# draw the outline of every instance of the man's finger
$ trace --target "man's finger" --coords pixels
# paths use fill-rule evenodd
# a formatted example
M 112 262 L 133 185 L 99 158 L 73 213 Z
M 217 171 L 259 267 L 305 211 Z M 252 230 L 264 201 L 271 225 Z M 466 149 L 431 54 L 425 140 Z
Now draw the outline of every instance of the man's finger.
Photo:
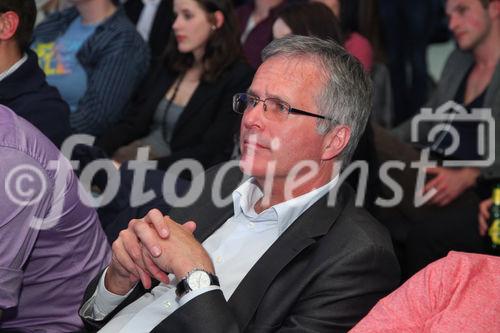
M 151 278 L 151 276 L 146 272 L 139 267 L 138 267 L 141 283 L 142 283 L 145 289 L 150 289 L 152 285 Z
M 123 245 L 121 238 L 119 238 L 113 242 L 112 247 L 112 255 L 113 259 L 110 264 L 115 266 L 116 270 L 125 273 L 123 270 L 128 271 L 128 275 L 132 275 L 138 280 L 140 276 L 138 269 L 133 260 L 129 256 Z
M 160 237 L 165 239 L 168 238 L 169 234 L 169 230 L 167 225 L 165 222 L 163 214 L 157 209 L 153 209 L 148 212 L 148 214 L 144 217 L 144 221 L 153 225 L 156 231 Z
M 168 275 L 157 266 L 150 257 L 149 254 L 144 251 L 143 250 L 143 255 L 144 261 L 146 265 L 148 273 L 156 279 L 166 284 L 170 282 Z
M 181 226 L 183 227 L 191 233 L 195 233 L 193 232 L 195 231 L 197 226 L 195 222 L 193 221 L 189 221 L 185 223 Z
M 136 232 L 135 231 L 134 227 L 130 228 L 123 230 L 119 233 L 119 238 L 123 245 L 124 250 L 128 255 L 135 265 L 142 268 L 144 271 L 145 265 L 143 261 L 142 254 L 142 246 Z M 133 224 L 128 224 L 131 225 Z
M 486 220 L 480 214 L 479 219 L 479 232 L 481 236 L 485 236 L 487 232 L 488 228 L 488 226 Z
M 432 167 L 434 168 L 426 168 L 425 171 L 427 174 L 439 174 L 441 172 L 441 168 L 437 167 Z
M 159 257 L 162 252 L 160 244 L 160 239 L 158 234 L 155 228 L 151 226 L 151 224 L 144 221 L 144 220 L 139 220 L 132 225 L 130 225 L 131 232 L 133 232 L 140 242 L 142 246 L 146 248 L 153 257 Z M 142 253 L 140 251 L 137 255 L 140 257 L 139 262 L 143 263 Z M 145 268 L 144 263 L 140 267 Z
M 488 228 L 488 224 L 487 222 L 490 217 L 490 213 L 489 210 L 492 203 L 491 199 L 481 202 L 481 203 L 479 207 L 479 214 L 478 218 L 479 222 L 479 231 L 480 235 L 485 236 L 487 232 Z
M 444 191 L 439 191 L 431 198 L 430 203 L 435 205 L 442 206 L 444 201 L 446 198 L 448 194 Z
M 440 188 L 440 179 L 436 177 L 426 183 L 424 187 L 423 193 L 425 194 L 429 191 L 433 189 L 437 189 L 435 190 L 439 192 Z

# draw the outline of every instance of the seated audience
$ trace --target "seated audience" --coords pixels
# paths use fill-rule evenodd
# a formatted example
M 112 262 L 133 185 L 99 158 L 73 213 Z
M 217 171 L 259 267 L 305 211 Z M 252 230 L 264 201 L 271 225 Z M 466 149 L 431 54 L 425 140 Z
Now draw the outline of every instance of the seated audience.
M 86 1 L 74 1 L 74 7 L 52 14 L 36 28 L 32 47 L 38 55 L 40 66 L 44 71 L 50 84 L 58 88 L 63 98 L 70 106 L 70 123 L 74 132 L 95 135 L 101 135 L 122 118 L 123 111 L 130 97 L 147 72 L 149 65 L 149 49 L 126 16 L 123 10 L 116 7 L 112 0 L 88 0 Z
M 138 31 L 145 41 L 147 41 L 150 47 L 153 61 L 161 56 L 166 47 L 171 32 L 171 28 L 174 18 L 172 6 L 173 1 L 169 0 L 127 0 L 123 5 L 128 18 L 135 24 Z
M 29 332 L 71 332 L 81 329 L 83 325 L 78 315 L 78 309 L 86 284 L 110 262 L 110 249 L 96 213 L 82 201 L 83 191 L 68 162 L 51 142 L 30 124 L 5 107 L 0 105 L 0 189 L 0 288 L 0 331 Z
M 35 0 L 20 1 L 16 0 L 0 0 L 0 103 L 14 110 L 17 114 L 30 122 L 46 135 L 56 146 L 60 146 L 64 139 L 68 137 L 71 132 L 69 124 L 69 110 L 67 105 L 61 98 L 57 90 L 47 84 L 43 71 L 39 68 L 36 54 L 28 48 L 32 35 L 36 14 Z
M 411 142 L 411 121 L 404 123 L 395 130 L 401 141 L 378 128 L 375 135 L 377 149 L 382 160 L 402 160 L 407 163 L 404 170 L 392 170 L 389 175 L 403 188 L 404 196 L 402 202 L 394 208 L 383 210 L 391 216 L 380 219 L 386 222 L 395 238 L 404 244 L 406 251 L 407 276 L 410 276 L 431 262 L 444 256 L 451 250 L 470 252 L 480 252 L 483 248 L 475 222 L 479 201 L 490 195 L 492 188 L 500 178 L 500 88 L 500 0 L 446 0 L 446 11 L 449 18 L 449 28 L 453 32 L 458 47 L 449 57 L 438 84 L 436 93 L 427 105 L 434 112 L 443 105 L 451 107 L 444 113 L 449 115 L 448 120 L 421 122 L 417 129 L 419 142 L 414 142 L 410 145 L 400 141 Z M 409 162 L 420 160 L 422 151 L 430 151 L 430 159 L 438 162 L 458 160 L 477 162 L 484 158 L 479 152 L 480 141 L 486 148 L 486 153 L 494 156 L 493 165 L 481 167 L 471 166 L 456 167 L 438 166 L 426 169 L 427 178 L 421 190 L 417 185 L 417 169 L 410 167 Z M 491 142 L 488 135 L 480 136 L 477 122 L 453 122 L 458 109 L 470 114 L 473 110 L 486 113 L 482 108 L 489 108 L 494 121 L 495 142 Z M 442 131 L 433 138 L 428 139 L 435 126 L 446 124 L 455 129 L 459 136 L 459 144 L 452 153 L 446 152 L 453 142 L 448 131 Z M 417 207 L 414 201 L 415 188 L 432 197 L 423 206 Z
M 254 72 L 242 59 L 240 45 L 238 39 L 234 14 L 229 0 L 175 0 L 174 9 L 177 17 L 173 25 L 173 33 L 164 58 L 151 72 L 132 102 L 125 119 L 98 139 L 97 146 L 101 147 L 119 163 L 136 158 L 136 152 L 139 147 L 146 146 L 150 148 L 150 158 L 159 160 L 159 168 L 165 170 L 173 163 L 179 160 L 189 158 L 198 160 L 205 168 L 229 159 L 234 145 L 234 137 L 237 130 L 238 117 L 231 109 L 233 95 L 237 92 L 247 90 Z
M 451 333 L 459 332 L 470 333 L 496 333 L 500 331 L 500 322 L 498 318 L 500 307 L 500 258 L 486 255 L 456 252 L 450 252 L 448 256 L 431 264 L 416 274 L 398 289 L 378 302 L 376 306 L 349 333 L 378 333 L 430 332 Z
M 359 0 L 312 0 L 321 2 L 328 6 L 339 20 L 341 25 L 342 37 L 344 41 L 344 45 L 348 52 L 355 56 L 363 65 L 365 69 L 369 72 L 372 70 L 373 64 L 373 50 L 371 45 L 367 38 L 357 32 L 358 30 L 358 16 Z
M 145 218 L 133 220 L 113 244 L 114 253 L 111 265 L 89 285 L 80 313 L 91 331 L 112 332 L 139 327 L 145 332 L 257 332 L 276 331 L 345 332 L 364 316 L 378 299 L 393 289 L 399 281 L 399 268 L 386 230 L 365 211 L 354 206 L 352 189 L 346 184 L 338 185 L 338 175 L 341 165 L 348 162 L 367 121 L 370 108 L 369 79 L 361 65 L 336 44 L 311 37 L 292 36 L 274 40 L 263 52 L 263 61 L 248 91 L 234 96 L 234 111 L 243 114 L 240 133 L 242 155 L 238 165 L 227 164 L 214 168 L 193 182 L 197 187 L 202 177 L 204 185 L 201 196 L 191 206 L 173 208 L 168 218 L 154 209 Z M 298 172 L 295 179 L 300 185 L 288 193 L 286 182 L 289 173 L 304 161 L 314 164 L 318 172 Z M 221 204 L 213 201 L 212 190 L 223 198 L 234 198 Z M 339 190 L 335 203 L 328 203 L 329 192 Z M 275 167 L 274 178 L 266 180 L 271 165 Z M 221 179 L 215 176 L 222 168 L 228 171 Z M 151 277 L 162 282 L 152 284 Z M 347 102 L 339 106 L 339 99 Z
M 243 48 L 244 54 L 251 66 L 256 69 L 261 63 L 261 52 L 266 45 L 273 40 L 272 27 L 277 14 L 286 4 L 288 0 L 250 0 L 243 5 L 237 8 L 236 12 L 238 17 L 241 36 L 240 38 Z
M 280 38 L 289 34 L 309 36 L 314 36 L 324 39 L 335 41 L 342 45 L 340 27 L 337 18 L 323 3 L 317 2 L 304 2 L 289 5 L 279 12 L 276 20 L 273 26 L 273 32 L 274 38 Z M 364 207 L 371 211 L 375 199 L 379 190 L 379 185 L 376 165 L 378 164 L 375 152 L 373 137 L 373 131 L 370 123 L 368 123 L 356 149 L 353 156 L 352 161 L 366 161 L 370 167 L 368 176 L 367 189 L 364 201 Z M 360 179 L 360 173 L 354 171 L 346 180 L 357 190 Z

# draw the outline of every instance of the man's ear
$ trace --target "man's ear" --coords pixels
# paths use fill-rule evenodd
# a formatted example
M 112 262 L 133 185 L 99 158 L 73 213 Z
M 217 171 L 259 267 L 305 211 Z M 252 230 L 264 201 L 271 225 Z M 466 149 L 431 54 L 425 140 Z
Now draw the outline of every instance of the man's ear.
M 213 15 L 214 22 L 213 22 L 217 30 L 218 29 L 224 24 L 225 18 L 223 13 L 219 10 L 217 10 Z
M 0 14 L 0 40 L 8 40 L 12 39 L 15 35 L 18 27 L 19 25 L 19 17 L 15 12 L 11 11 L 7 11 L 7 12 Z
M 326 134 L 323 141 L 323 149 L 322 160 L 330 160 L 338 156 L 346 147 L 349 142 L 351 134 L 351 130 L 350 127 L 344 125 L 340 125 L 335 127 Z

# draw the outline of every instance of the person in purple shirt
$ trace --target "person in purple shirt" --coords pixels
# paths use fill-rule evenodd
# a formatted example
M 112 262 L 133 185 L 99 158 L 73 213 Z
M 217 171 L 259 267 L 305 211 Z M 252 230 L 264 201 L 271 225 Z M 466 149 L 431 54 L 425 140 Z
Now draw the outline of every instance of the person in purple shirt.
M 85 288 L 92 278 L 110 262 L 110 248 L 100 224 L 95 210 L 85 205 L 84 191 L 72 170 L 70 164 L 50 141 L 32 125 L 9 109 L 0 104 L 0 290 L 0 331 L 43 332 L 67 332 L 79 330 L 83 325 L 78 316 L 78 310 Z

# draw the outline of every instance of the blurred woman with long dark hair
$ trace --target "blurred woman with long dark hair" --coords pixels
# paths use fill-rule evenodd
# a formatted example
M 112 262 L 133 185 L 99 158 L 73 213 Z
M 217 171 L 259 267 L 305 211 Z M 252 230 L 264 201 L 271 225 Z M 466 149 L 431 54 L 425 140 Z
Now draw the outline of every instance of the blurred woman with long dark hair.
M 159 160 L 159 169 L 166 169 L 173 163 L 181 159 L 190 158 L 199 161 L 205 168 L 228 159 L 234 146 L 233 138 L 237 130 L 239 118 L 232 110 L 232 95 L 238 92 L 245 91 L 251 82 L 253 70 L 243 61 L 234 14 L 230 0 L 174 0 L 174 10 L 176 17 L 172 27 L 172 34 L 162 61 L 156 65 L 130 105 L 127 118 L 107 134 L 98 139 L 97 144 L 111 155 L 119 163 L 135 158 L 137 149 L 144 146 L 149 148 L 150 158 Z

